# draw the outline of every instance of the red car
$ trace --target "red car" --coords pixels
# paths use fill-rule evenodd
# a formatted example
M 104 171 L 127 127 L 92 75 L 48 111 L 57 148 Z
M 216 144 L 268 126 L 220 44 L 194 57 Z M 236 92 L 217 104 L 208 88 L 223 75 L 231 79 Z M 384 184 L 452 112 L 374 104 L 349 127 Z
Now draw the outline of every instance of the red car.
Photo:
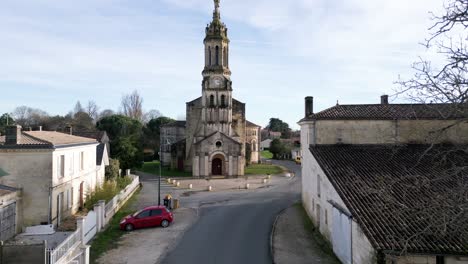
M 173 220 L 173 216 L 172 212 L 167 209 L 166 207 L 162 206 L 151 206 L 143 209 L 131 215 L 129 215 L 123 218 L 120 223 L 120 229 L 122 230 L 131 231 L 138 228 L 144 228 L 156 226 L 162 226 L 163 228 L 168 227 Z

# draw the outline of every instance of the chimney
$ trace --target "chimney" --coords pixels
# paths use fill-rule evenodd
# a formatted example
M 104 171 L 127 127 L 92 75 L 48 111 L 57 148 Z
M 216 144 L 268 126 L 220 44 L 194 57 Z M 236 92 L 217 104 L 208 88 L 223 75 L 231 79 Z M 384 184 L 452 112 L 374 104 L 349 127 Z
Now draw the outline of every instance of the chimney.
M 21 133 L 22 127 L 18 125 L 14 125 L 16 126 L 8 126 L 6 129 L 6 138 L 5 145 L 17 145 L 21 141 L 22 131 Z
M 305 115 L 306 117 L 312 115 L 313 113 L 313 97 L 309 96 L 307 97 L 305 97 Z
M 382 95 L 381 98 L 381 104 L 383 105 L 387 105 L 389 104 L 388 97 L 390 96 L 386 95 Z
M 72 126 L 68 126 L 65 128 L 65 132 L 69 134 L 69 135 L 73 135 L 73 130 Z

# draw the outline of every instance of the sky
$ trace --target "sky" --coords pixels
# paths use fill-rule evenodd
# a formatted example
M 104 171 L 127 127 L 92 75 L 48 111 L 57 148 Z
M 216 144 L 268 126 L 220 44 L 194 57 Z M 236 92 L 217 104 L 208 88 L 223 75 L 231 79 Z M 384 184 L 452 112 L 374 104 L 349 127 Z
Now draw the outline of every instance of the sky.
M 204 55 L 203 39 L 205 27 L 212 20 L 213 0 L 3 0 L 0 15 L 0 113 L 11 112 L 18 106 L 25 105 L 43 110 L 52 115 L 68 113 L 79 99 L 83 104 L 92 99 L 102 109 L 118 110 L 122 96 L 136 90 L 143 96 L 145 110 L 158 109 L 163 115 L 178 119 L 185 117 L 185 103 L 200 96 Z M 411 64 L 419 58 L 433 56 L 421 44 L 429 35 L 428 28 L 432 25 L 430 11 L 441 13 L 442 0 L 221 0 L 221 19 L 227 25 L 230 41 L 230 64 L 235 98 L 246 103 L 247 119 L 261 126 L 266 126 L 270 117 L 280 118 L 294 128 L 298 128 L 297 122 L 304 116 L 304 96 L 314 96 L 314 111 L 319 111 L 337 104 L 360 104 L 379 103 L 381 94 L 395 94 L 397 78 L 407 79 L 413 75 Z M 390 101 L 401 102 L 405 99 L 401 97 Z

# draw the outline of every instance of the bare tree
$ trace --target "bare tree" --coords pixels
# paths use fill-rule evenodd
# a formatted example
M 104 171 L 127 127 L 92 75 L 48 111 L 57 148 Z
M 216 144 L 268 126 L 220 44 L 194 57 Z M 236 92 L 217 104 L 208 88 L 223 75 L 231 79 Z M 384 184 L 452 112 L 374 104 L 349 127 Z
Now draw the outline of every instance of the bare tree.
M 434 131 L 429 141 L 429 147 L 420 155 L 418 164 L 406 168 L 408 173 L 402 173 L 400 177 L 382 177 L 381 184 L 367 191 L 378 195 L 385 201 L 386 206 L 394 208 L 393 212 L 396 216 L 411 215 L 414 222 L 424 227 L 414 232 L 412 236 L 401 236 L 397 233 L 394 239 L 409 245 L 432 236 L 467 242 L 468 238 L 468 184 L 468 150 L 465 145 L 461 145 L 456 141 L 449 147 L 441 147 L 436 143 L 440 143 L 438 135 L 442 135 L 456 129 L 465 129 L 468 121 L 468 84 L 467 73 L 468 52 L 466 44 L 468 37 L 468 0 L 446 0 L 444 14 L 440 15 L 433 14 L 434 25 L 430 29 L 430 35 L 424 45 L 429 49 L 433 49 L 446 58 L 444 65 L 436 66 L 429 61 L 422 58 L 413 64 L 415 74 L 410 80 L 398 80 L 399 87 L 396 95 L 403 95 L 415 102 L 426 104 L 429 109 L 433 103 L 441 103 L 446 104 L 446 111 L 440 112 L 440 120 L 452 120 Z M 417 194 L 427 195 L 430 199 L 421 198 L 409 206 L 403 202 L 405 197 L 395 195 L 397 189 L 400 194 L 409 196 Z M 424 160 L 431 160 L 426 163 L 431 165 L 435 173 L 421 174 L 415 169 Z M 468 131 L 455 133 L 468 134 Z
M 144 123 L 148 123 L 150 120 L 155 119 L 162 116 L 161 112 L 155 109 L 153 109 L 145 113 L 143 119 Z
M 95 102 L 91 100 L 92 101 L 88 101 L 88 103 L 86 107 L 86 113 L 96 122 L 99 116 L 99 108 Z
M 75 105 L 73 112 L 75 114 L 82 112 L 85 112 L 84 108 L 82 106 L 80 101 L 77 101 L 77 103 Z
M 16 108 L 15 108 L 12 114 L 13 118 L 15 119 L 16 123 L 24 127 L 24 128 L 29 127 L 33 127 L 42 125 L 42 124 L 47 117 L 48 119 L 48 115 L 45 111 L 38 109 L 33 108 L 26 106 L 21 106 Z
M 102 111 L 99 114 L 99 115 L 98 119 L 102 119 L 102 118 L 114 115 L 116 113 L 112 110 L 110 109 L 106 109 Z
M 121 103 L 122 113 L 127 116 L 136 119 L 140 121 L 143 121 L 143 111 L 142 107 L 143 99 L 136 90 L 131 93 L 131 94 L 123 96 L 122 99 Z

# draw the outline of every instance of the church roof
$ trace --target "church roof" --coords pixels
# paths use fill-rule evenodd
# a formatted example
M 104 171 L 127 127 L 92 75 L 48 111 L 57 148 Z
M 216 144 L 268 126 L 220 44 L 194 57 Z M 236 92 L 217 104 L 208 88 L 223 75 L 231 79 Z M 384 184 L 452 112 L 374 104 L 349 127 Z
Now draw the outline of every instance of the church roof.
M 246 126 L 249 127 L 262 127 L 260 126 L 259 126 L 247 120 L 246 121 Z
M 199 144 L 204 141 L 212 137 L 218 133 L 222 135 L 223 138 L 227 138 L 229 140 L 234 142 L 235 143 L 240 145 L 241 143 L 231 137 L 230 137 L 227 135 L 221 132 L 217 131 L 214 132 L 208 135 L 204 138 L 203 139 L 196 142 L 195 144 Z
M 416 120 L 418 119 L 423 120 L 458 119 L 468 117 L 467 105 L 461 105 L 458 108 L 456 104 L 363 104 L 361 105 L 337 105 L 306 117 L 300 121 L 325 120 Z
M 459 236 L 450 236 L 445 234 L 442 226 L 432 226 L 429 233 L 423 229 L 430 227 L 428 221 L 430 213 L 447 214 L 448 219 L 459 212 L 460 208 L 450 203 L 458 198 L 449 195 L 455 190 L 463 187 L 458 180 L 468 176 L 468 145 L 450 146 L 409 145 L 405 146 L 385 145 L 316 145 L 309 148 L 311 152 L 352 215 L 376 250 L 390 250 L 398 253 L 406 248 L 408 253 L 433 254 L 468 254 L 468 243 Z M 451 174 L 447 176 L 448 171 L 455 163 L 459 169 L 458 174 Z M 437 196 L 444 198 L 444 204 L 435 204 L 432 199 Z M 451 231 L 458 227 L 449 222 L 444 228 Z M 446 153 L 446 161 L 441 160 L 440 153 Z M 425 184 L 415 184 L 422 180 Z
M 185 129 L 186 125 L 186 121 L 176 121 L 166 124 L 165 124 L 160 127 L 184 127 Z

